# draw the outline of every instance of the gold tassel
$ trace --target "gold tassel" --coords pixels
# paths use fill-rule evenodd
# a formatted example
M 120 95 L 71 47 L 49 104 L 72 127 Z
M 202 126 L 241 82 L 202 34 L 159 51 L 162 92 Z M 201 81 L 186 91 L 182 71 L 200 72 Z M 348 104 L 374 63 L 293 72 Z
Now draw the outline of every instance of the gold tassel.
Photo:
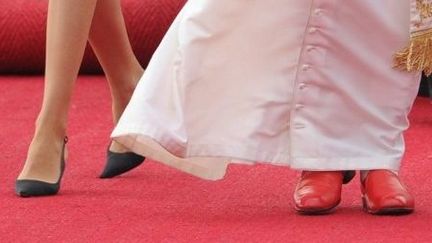
M 425 75 L 430 76 L 432 73 L 432 29 L 421 31 L 414 33 L 411 37 L 409 46 L 395 54 L 394 60 L 395 62 L 395 67 L 404 71 L 424 71 Z
M 416 2 L 412 6 L 416 6 L 410 10 L 415 13 L 413 16 L 419 16 L 418 22 L 410 28 L 417 29 L 417 31 L 412 31 L 409 46 L 395 54 L 394 60 L 395 64 L 394 66 L 404 71 L 423 71 L 429 77 L 432 73 L 432 27 L 430 21 L 428 24 L 427 19 L 432 18 L 432 0 L 411 0 Z

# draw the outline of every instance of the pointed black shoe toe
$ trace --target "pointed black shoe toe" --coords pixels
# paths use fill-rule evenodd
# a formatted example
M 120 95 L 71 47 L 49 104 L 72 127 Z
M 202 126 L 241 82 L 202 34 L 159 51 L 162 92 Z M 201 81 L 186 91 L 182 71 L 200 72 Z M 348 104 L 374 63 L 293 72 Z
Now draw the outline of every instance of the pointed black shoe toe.
M 61 165 L 59 178 L 56 183 L 50 183 L 42 181 L 36 180 L 20 179 L 16 180 L 15 187 L 15 191 L 18 196 L 23 197 L 27 197 L 46 196 L 55 195 L 59 192 L 61 180 L 63 176 L 65 168 L 65 160 L 64 156 L 66 144 L 69 138 L 65 137 L 62 150 L 60 163 Z
M 35 180 L 17 180 L 16 183 L 16 194 L 22 197 L 44 196 L 54 195 L 58 193 L 60 187 L 59 182 L 57 183 L 49 183 L 41 181 Z
M 107 159 L 106 164 L 104 170 L 100 176 L 100 178 L 105 179 L 114 177 L 120 175 L 129 171 L 135 168 L 143 163 L 146 157 L 141 156 L 132 152 L 122 153 L 111 152 L 108 148 L 107 153 Z

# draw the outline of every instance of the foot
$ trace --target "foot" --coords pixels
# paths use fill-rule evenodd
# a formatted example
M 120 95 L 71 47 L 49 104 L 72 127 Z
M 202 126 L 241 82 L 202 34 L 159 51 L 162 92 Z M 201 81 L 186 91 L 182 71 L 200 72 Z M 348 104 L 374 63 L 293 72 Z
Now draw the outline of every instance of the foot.
M 123 174 L 137 167 L 143 163 L 145 159 L 143 156 L 136 154 L 132 152 L 115 152 L 108 150 L 107 155 L 106 163 L 103 171 L 99 177 L 103 179 L 112 178 Z
M 15 193 L 21 197 L 25 197 L 46 196 L 55 195 L 59 192 L 60 188 L 61 180 L 63 173 L 65 169 L 65 148 L 67 141 L 67 136 L 64 139 L 61 156 L 59 160 L 60 168 L 59 174 L 59 178 L 56 183 L 49 183 L 39 180 L 24 179 L 20 179 L 16 180 L 15 187 Z
M 55 134 L 51 131 L 48 130 L 44 131 L 37 131 L 29 147 L 28 153 L 25 164 L 17 179 L 20 180 L 36 180 L 51 183 L 55 183 L 59 180 L 61 168 L 60 159 L 61 158 L 64 140 L 64 135 Z M 67 157 L 67 153 L 65 151 L 65 157 Z
M 126 82 L 116 82 L 122 84 L 120 87 L 115 88 L 116 92 L 113 93 L 113 98 L 112 109 L 113 113 L 114 123 L 117 124 L 117 123 L 128 104 L 132 96 L 137 84 L 138 80 L 142 76 L 142 72 L 138 72 L 138 74 L 134 76 L 134 79 L 130 79 L 130 81 Z M 110 152 L 117 153 L 127 153 L 132 151 L 116 141 L 112 141 L 108 149 Z
M 118 153 L 124 153 L 131 152 L 130 149 L 129 149 L 121 144 L 115 141 L 112 141 L 109 147 L 109 151 L 111 152 Z
M 339 171 L 303 171 L 301 178 L 296 187 L 294 194 L 294 202 L 296 211 L 307 214 L 317 214 L 328 213 L 340 203 L 341 199 L 341 193 L 344 176 L 343 172 Z
M 129 149 L 113 140 L 108 149 L 106 163 L 102 173 L 101 172 L 100 178 L 111 178 L 127 172 L 139 166 L 144 161 L 144 157 L 134 153 Z M 135 67 L 135 71 L 127 72 L 128 74 L 132 74 L 131 76 L 120 78 L 122 79 L 117 78 L 107 77 L 110 83 L 113 100 L 112 108 L 113 112 L 114 122 L 116 125 L 131 98 L 140 78 L 142 77 L 144 70 L 140 67 Z
M 364 209 L 369 213 L 374 214 L 407 214 L 413 212 L 414 208 L 414 199 L 408 191 L 405 185 L 401 182 L 396 174 L 389 170 L 370 170 L 362 181 L 362 196 Z

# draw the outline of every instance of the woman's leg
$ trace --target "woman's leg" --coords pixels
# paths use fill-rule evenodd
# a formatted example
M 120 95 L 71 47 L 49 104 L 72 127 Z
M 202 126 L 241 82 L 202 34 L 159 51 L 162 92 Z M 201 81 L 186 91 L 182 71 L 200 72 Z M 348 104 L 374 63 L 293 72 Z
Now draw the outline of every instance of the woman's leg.
M 116 124 L 129 101 L 139 79 L 143 73 L 143 69 L 133 53 L 127 33 L 121 8 L 120 0 L 103 0 L 97 2 L 96 8 L 89 37 L 90 43 L 98 58 L 103 68 L 110 86 L 112 98 L 112 106 L 114 123 Z M 114 142 L 109 150 L 117 152 L 122 152 L 126 151 L 122 146 Z
M 53 183 L 57 181 L 59 176 L 61 151 L 66 130 L 69 106 L 73 87 L 83 56 L 97 0 L 58 0 L 49 2 L 48 12 L 45 87 L 42 107 L 37 119 L 34 137 L 29 148 L 28 154 L 25 165 L 18 179 L 35 179 Z

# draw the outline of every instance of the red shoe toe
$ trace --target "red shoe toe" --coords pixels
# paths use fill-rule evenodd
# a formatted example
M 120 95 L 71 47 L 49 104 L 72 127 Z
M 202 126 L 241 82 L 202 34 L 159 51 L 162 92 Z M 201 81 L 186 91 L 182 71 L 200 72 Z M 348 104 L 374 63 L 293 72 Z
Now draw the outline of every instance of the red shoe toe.
M 316 209 L 320 210 L 319 209 L 323 208 L 323 205 L 327 205 L 320 199 L 322 198 L 316 197 L 308 197 L 306 198 L 302 198 L 300 202 L 297 204 L 301 205 L 302 208 Z
M 327 213 L 334 208 L 340 203 L 341 189 L 342 188 L 343 176 L 342 172 L 316 172 L 306 171 L 302 173 L 301 178 L 296 187 L 294 198 L 295 208 L 299 213 L 316 214 Z
M 362 183 L 362 192 L 364 208 L 368 212 L 372 214 L 402 214 L 411 213 L 414 209 L 414 200 L 404 185 L 400 181 L 396 174 L 388 170 L 376 170 L 370 171 Z

